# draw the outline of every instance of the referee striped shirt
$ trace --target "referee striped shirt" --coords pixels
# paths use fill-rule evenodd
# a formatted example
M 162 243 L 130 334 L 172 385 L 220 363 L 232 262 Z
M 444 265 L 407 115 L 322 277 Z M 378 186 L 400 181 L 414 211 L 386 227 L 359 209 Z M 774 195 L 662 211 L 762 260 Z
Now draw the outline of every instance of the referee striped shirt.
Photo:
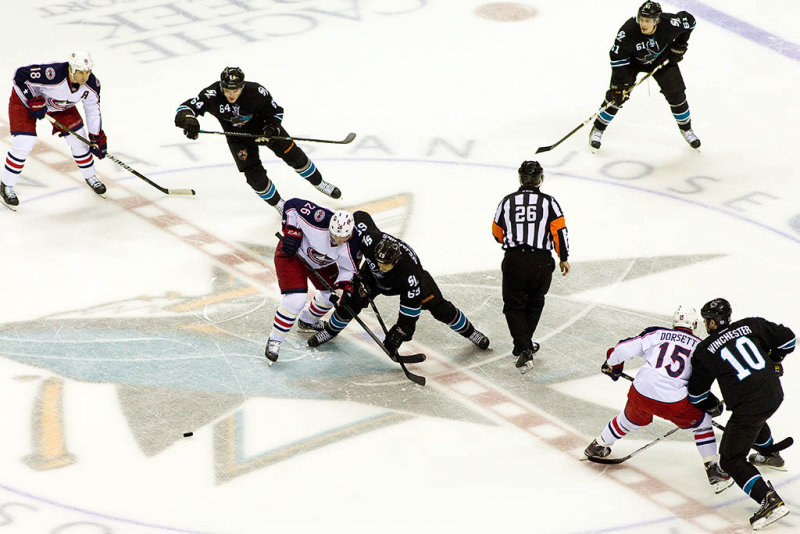
M 501 243 L 503 249 L 518 247 L 527 247 L 555 251 L 561 261 L 567 261 L 569 250 L 568 234 L 563 213 L 557 201 L 552 196 L 542 193 L 536 187 L 523 185 L 515 192 L 503 198 L 498 207 L 492 226 L 492 233 L 497 242 Z

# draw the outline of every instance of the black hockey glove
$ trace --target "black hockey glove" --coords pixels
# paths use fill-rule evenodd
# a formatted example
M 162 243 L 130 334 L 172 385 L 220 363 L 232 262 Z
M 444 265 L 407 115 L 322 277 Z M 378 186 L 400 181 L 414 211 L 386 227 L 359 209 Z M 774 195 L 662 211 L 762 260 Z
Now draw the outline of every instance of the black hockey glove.
M 288 256 L 292 256 L 296 254 L 301 244 L 303 233 L 299 228 L 289 225 L 288 225 L 283 228 L 284 238 L 283 236 L 281 248 L 283 252 Z
M 283 136 L 282 130 L 280 124 L 281 123 L 267 123 L 264 128 L 262 132 L 265 137 L 270 137 Z
M 199 122 L 195 116 L 189 110 L 182 110 L 176 117 L 175 122 L 176 126 L 183 129 L 183 133 L 190 139 L 193 140 L 198 139 L 200 127 Z
M 342 299 L 349 298 L 353 296 L 354 290 L 354 285 L 352 282 L 344 281 L 340 281 L 334 285 L 334 288 L 342 290 L 342 294 L 341 295 Z
M 615 106 L 619 107 L 623 105 L 625 101 L 627 101 L 629 97 L 629 93 L 632 87 L 632 83 L 626 82 L 613 82 L 610 88 L 612 95 L 612 101 Z
M 708 397 L 697 405 L 700 409 L 711 415 L 712 418 L 720 416 L 724 410 L 724 402 L 718 398 L 711 392 Z
M 682 60 L 687 49 L 685 48 L 682 49 L 678 48 L 671 48 L 668 57 L 669 62 L 674 64 L 678 63 Z
M 399 348 L 402 343 L 407 340 L 406 335 L 397 324 L 391 327 L 384 340 L 384 345 L 390 353 L 395 353 Z
M 613 366 L 611 366 L 605 361 L 601 367 L 601 372 L 609 376 L 613 381 L 617 381 L 621 376 L 624 368 L 624 364 L 620 364 Z

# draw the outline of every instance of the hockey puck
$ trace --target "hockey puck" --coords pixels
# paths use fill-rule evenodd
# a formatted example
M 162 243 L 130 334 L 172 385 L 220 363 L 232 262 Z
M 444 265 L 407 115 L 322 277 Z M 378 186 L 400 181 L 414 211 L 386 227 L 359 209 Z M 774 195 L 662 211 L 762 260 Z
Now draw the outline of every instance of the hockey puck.
M 193 432 L 185 432 L 184 434 L 183 432 L 183 437 L 189 437 L 193 436 Z

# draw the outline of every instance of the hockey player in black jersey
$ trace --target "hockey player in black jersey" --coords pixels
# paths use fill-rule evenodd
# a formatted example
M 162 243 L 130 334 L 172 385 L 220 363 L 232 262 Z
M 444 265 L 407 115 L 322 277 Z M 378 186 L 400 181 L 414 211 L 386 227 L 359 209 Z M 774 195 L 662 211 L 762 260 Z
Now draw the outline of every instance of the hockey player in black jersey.
M 770 483 L 764 481 L 755 465 L 782 467 L 784 462 L 775 448 L 767 421 L 777 410 L 783 399 L 779 367 L 784 357 L 795 349 L 796 336 L 789 328 L 758 317 L 745 318 L 731 323 L 731 307 L 727 299 L 717 298 L 706 303 L 701 310 L 709 336 L 699 343 L 691 359 L 693 371 L 688 384 L 690 402 L 710 413 L 721 412 L 723 404 L 710 391 L 713 380 L 717 380 L 724 402 L 732 413 L 727 423 L 720 445 L 720 465 L 753 500 L 760 504 L 759 510 L 749 519 L 753 528 L 758 529 L 779 519 L 789 511 Z M 751 448 L 759 451 L 748 459 L 746 455 Z
M 659 3 L 647 0 L 640 7 L 635 18 L 631 18 L 622 25 L 609 52 L 612 71 L 610 85 L 601 108 L 608 107 L 598 115 L 590 132 L 590 145 L 593 150 L 600 149 L 603 133 L 628 97 L 628 93 L 635 82 L 639 72 L 650 72 L 669 58 L 669 63 L 653 75 L 668 103 L 682 135 L 692 148 L 699 148 L 701 143 L 692 129 L 689 107 L 685 93 L 686 87 L 678 64 L 682 59 L 688 47 L 688 40 L 695 25 L 695 18 L 684 10 L 675 14 L 663 13 Z
M 427 310 L 439 321 L 446 324 L 454 331 L 471 341 L 481 349 L 488 349 L 490 340 L 474 327 L 464 313 L 444 297 L 432 276 L 424 269 L 414 250 L 401 240 L 379 230 L 369 214 L 363 211 L 355 211 L 354 217 L 364 261 L 358 275 L 358 283 L 343 293 L 341 303 L 321 330 L 307 341 L 310 346 L 315 347 L 332 339 L 348 325 L 352 318 L 346 307 L 357 315 L 369 304 L 369 299 L 379 295 L 400 295 L 400 306 L 397 321 L 389 330 L 383 342 L 389 353 L 396 353 L 401 344 L 412 339 L 416 325 L 422 310 Z
M 182 129 L 189 139 L 198 139 L 200 126 L 196 116 L 208 113 L 217 118 L 224 131 L 262 135 L 266 138 L 275 136 L 290 137 L 282 125 L 284 110 L 274 100 L 269 92 L 258 83 L 245 81 L 243 71 L 237 67 L 226 67 L 221 74 L 220 80 L 203 89 L 197 96 L 182 103 L 177 110 L 175 125 Z M 247 182 L 261 198 L 281 212 L 284 202 L 263 166 L 259 154 L 259 139 L 236 136 L 227 136 L 227 142 L 239 171 L 245 175 Z M 265 140 L 268 148 L 301 176 L 323 193 L 336 199 L 341 196 L 340 190 L 324 180 L 315 165 L 293 140 L 281 139 Z

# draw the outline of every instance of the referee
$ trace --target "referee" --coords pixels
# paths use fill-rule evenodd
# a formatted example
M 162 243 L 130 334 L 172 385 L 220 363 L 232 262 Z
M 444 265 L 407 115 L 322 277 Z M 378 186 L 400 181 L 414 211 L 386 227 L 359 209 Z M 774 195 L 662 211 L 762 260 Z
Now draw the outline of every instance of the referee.
M 538 190 L 543 181 L 543 167 L 536 161 L 524 161 L 518 170 L 520 185 L 519 189 L 503 198 L 498 207 L 492 226 L 492 232 L 496 241 L 502 244 L 505 253 L 501 268 L 503 277 L 502 292 L 504 305 L 503 310 L 513 341 L 513 355 L 517 357 L 516 366 L 522 375 L 532 368 L 533 354 L 541 348 L 532 338 L 539 321 L 555 268 L 551 250 L 559 256 L 559 266 L 563 277 L 569 273 L 570 266 L 567 260 L 569 251 L 567 230 L 562 210 L 555 198 Z

